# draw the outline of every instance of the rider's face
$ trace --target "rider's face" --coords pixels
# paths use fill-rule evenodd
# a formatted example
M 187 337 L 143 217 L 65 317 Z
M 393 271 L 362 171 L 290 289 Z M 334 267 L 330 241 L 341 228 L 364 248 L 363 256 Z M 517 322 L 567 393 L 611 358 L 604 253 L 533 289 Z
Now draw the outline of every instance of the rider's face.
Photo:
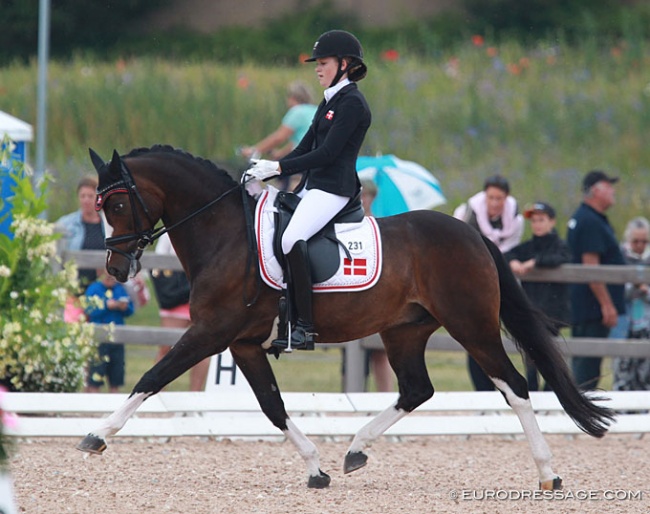
M 337 73 L 338 69 L 338 59 L 335 57 L 327 57 L 316 60 L 316 66 L 315 70 L 320 84 L 323 88 L 329 88 Z M 343 68 L 346 68 L 346 62 L 343 60 Z

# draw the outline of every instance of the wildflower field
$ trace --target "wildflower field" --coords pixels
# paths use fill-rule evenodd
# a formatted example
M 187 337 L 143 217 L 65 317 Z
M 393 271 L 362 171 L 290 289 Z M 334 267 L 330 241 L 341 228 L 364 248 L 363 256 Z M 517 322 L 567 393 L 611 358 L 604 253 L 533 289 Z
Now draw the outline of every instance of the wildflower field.
M 591 40 L 575 47 L 556 42 L 527 48 L 515 42 L 497 45 L 478 35 L 460 47 L 425 58 L 415 58 L 406 51 L 365 49 L 370 72 L 360 86 L 368 98 L 374 118 L 362 153 L 391 153 L 426 166 L 439 179 L 449 203 L 439 209 L 446 213 L 480 188 L 486 175 L 500 172 L 511 180 L 512 192 L 522 205 L 539 198 L 556 205 L 561 228 L 578 202 L 581 176 L 590 169 L 601 168 L 624 178 L 618 188 L 618 205 L 610 214 L 619 234 L 630 217 L 650 214 L 645 201 L 650 170 L 650 73 L 650 45 L 642 40 L 600 45 Z M 166 143 L 210 159 L 236 172 L 246 167 L 235 151 L 238 146 L 254 142 L 275 128 L 286 110 L 284 99 L 286 84 L 298 78 L 312 85 L 319 99 L 320 93 L 311 64 L 302 64 L 289 67 L 234 66 L 215 62 L 179 62 L 137 59 L 107 63 L 89 62 L 79 58 L 71 62 L 49 64 L 49 112 L 47 162 L 55 178 L 49 213 L 51 220 L 72 209 L 76 180 L 91 167 L 86 153 L 89 146 L 108 156 L 114 147 L 122 154 L 134 147 Z M 0 69 L 0 109 L 35 124 L 37 65 L 26 66 L 14 65 Z

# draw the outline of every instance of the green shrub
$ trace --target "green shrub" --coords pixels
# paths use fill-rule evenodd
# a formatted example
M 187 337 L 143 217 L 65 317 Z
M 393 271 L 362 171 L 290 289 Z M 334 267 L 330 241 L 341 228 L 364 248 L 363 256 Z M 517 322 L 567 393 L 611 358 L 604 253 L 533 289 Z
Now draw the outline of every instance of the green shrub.
M 83 384 L 84 366 L 95 348 L 93 326 L 84 322 L 65 323 L 62 315 L 66 300 L 78 289 L 76 265 L 70 260 L 60 272 L 52 267 L 56 252 L 54 226 L 42 218 L 46 205 L 47 194 L 45 182 L 37 189 L 33 188 L 30 176 L 23 173 L 20 165 L 7 166 L 8 144 L 3 141 L 2 162 L 4 166 L 3 180 L 11 179 L 14 184 L 12 202 L 13 221 L 11 227 L 14 238 L 0 233 L 0 381 L 8 387 L 19 391 L 72 392 L 80 390 Z

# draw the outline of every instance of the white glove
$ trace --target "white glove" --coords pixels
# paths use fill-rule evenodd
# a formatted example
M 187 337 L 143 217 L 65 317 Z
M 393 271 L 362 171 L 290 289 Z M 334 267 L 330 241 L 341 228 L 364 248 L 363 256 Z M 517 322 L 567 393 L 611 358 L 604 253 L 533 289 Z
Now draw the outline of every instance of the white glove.
M 254 165 L 244 173 L 248 176 L 261 181 L 280 174 L 279 163 L 278 161 L 273 161 L 261 159 L 259 160 L 252 160 Z

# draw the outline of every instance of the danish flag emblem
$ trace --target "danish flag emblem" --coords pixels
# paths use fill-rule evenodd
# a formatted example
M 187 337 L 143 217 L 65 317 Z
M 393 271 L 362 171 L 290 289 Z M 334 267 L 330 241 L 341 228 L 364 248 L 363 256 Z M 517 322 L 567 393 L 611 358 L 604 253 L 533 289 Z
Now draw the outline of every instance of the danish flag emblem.
M 344 258 L 343 267 L 343 271 L 344 275 L 367 275 L 367 259 L 352 259 Z
M 325 118 L 328 120 L 332 120 L 334 116 L 334 111 L 332 110 L 330 110 L 326 113 Z

